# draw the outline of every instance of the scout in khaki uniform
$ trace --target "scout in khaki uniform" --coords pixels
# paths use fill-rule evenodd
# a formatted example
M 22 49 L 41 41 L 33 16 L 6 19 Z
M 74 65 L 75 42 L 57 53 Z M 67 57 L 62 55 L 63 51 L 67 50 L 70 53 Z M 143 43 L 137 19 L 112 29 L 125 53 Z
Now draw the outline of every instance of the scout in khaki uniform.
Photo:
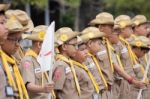
M 105 77 L 107 77 L 103 74 L 102 69 L 102 68 L 99 64 L 99 62 L 96 57 L 96 53 L 99 52 L 100 47 L 99 46 L 99 40 L 100 42 L 99 37 L 100 39 L 103 35 L 104 37 L 104 33 L 100 32 L 98 28 L 94 27 L 88 27 L 82 31 L 82 34 L 83 35 L 79 36 L 79 40 L 81 43 L 79 47 L 80 50 L 88 50 L 89 54 L 89 56 L 85 62 L 84 63 L 88 68 L 94 76 L 96 79 L 100 89 L 98 90 L 100 90 L 99 95 L 99 99 L 111 99 L 108 94 L 110 94 L 110 92 L 108 90 L 108 85 Z
M 3 41 L 7 39 L 8 31 L 6 28 L 5 23 L 6 25 L 6 18 L 4 14 L 5 10 L 8 8 L 9 4 L 0 4 L 0 49 L 2 52 L 1 45 L 2 44 L 5 42 Z M 6 93 L 5 89 L 8 84 L 6 83 L 8 83 L 7 78 L 7 77 L 4 72 L 5 72 L 4 67 L 2 63 L 2 61 L 0 58 L 0 82 L 1 80 L 0 89 L 0 99 L 12 99 L 15 97 L 11 96 L 8 97 L 8 93 Z
M 133 31 L 134 35 L 139 36 L 147 36 L 149 34 L 149 30 L 148 25 L 149 21 L 147 19 L 144 15 L 137 15 L 132 19 L 133 27 L 134 33 Z
M 100 65 L 102 69 L 102 70 L 104 73 L 109 88 L 108 89 L 110 93 L 107 95 L 108 99 L 111 99 L 113 95 L 112 96 L 112 91 L 111 87 L 112 87 L 114 81 L 114 77 L 113 73 L 114 73 L 113 63 L 111 57 L 111 53 L 108 54 L 108 51 L 106 39 L 107 35 L 111 34 L 112 32 L 114 20 L 113 21 L 113 16 L 110 14 L 106 12 L 101 12 L 103 13 L 99 13 L 96 17 L 96 18 L 91 21 L 90 24 L 91 25 L 93 25 L 99 28 L 100 31 L 105 33 L 105 38 L 104 36 L 102 40 L 100 40 L 99 44 L 99 48 L 100 48 L 99 52 L 97 52 L 96 56 L 100 63 Z
M 29 97 L 27 91 L 23 82 L 23 80 L 19 71 L 19 69 L 13 56 L 12 56 L 17 50 L 19 42 L 21 39 L 21 34 L 28 28 L 24 28 L 14 16 L 11 16 L 14 18 L 8 18 L 7 21 L 6 25 L 8 30 L 9 30 L 9 33 L 7 38 L 1 46 L 3 51 L 1 51 L 1 55 L 2 63 L 3 64 L 5 73 L 7 77 L 8 78 L 5 86 L 8 94 L 8 96 L 13 96 L 14 98 L 25 99 L 29 99 Z
M 32 40 L 33 45 L 32 48 L 27 51 L 24 58 L 22 59 L 20 69 L 21 67 L 21 73 L 25 84 L 29 94 L 30 99 L 46 99 L 48 98 L 48 94 L 52 91 L 53 87 L 53 84 L 48 84 L 48 78 L 46 78 L 47 73 L 43 73 L 41 70 L 40 64 L 36 61 L 38 60 L 36 59 L 40 51 L 41 47 L 44 37 L 45 33 L 47 29 L 47 26 L 42 25 L 38 25 L 40 26 L 35 27 L 32 32 L 33 33 L 29 35 L 25 34 L 27 35 L 24 34 L 24 39 Z
M 121 60 L 122 68 L 123 66 L 122 70 L 123 68 L 128 74 L 132 76 L 132 80 L 133 81 L 133 78 L 136 78 L 136 75 L 134 69 L 135 71 L 134 65 L 135 67 L 136 63 L 133 59 L 133 57 L 131 47 L 126 39 L 130 37 L 131 33 L 133 33 L 132 29 L 132 25 L 130 17 L 126 15 L 121 15 L 117 17 L 116 16 L 115 22 L 115 26 L 114 24 L 115 33 L 116 31 L 119 35 L 119 40 L 121 41 L 116 44 L 114 44 L 114 47 Z M 133 86 L 130 84 L 129 83 L 133 83 L 133 82 L 127 82 L 124 80 L 122 80 L 121 85 L 120 87 L 121 91 L 120 99 L 126 98 L 123 96 L 130 96 L 127 98 L 132 99 L 136 98 L 137 94 L 137 91 L 135 91 Z M 142 87 L 142 82 L 140 85 L 140 82 L 136 84 L 138 87 Z
M 99 30 L 105 33 L 105 37 L 106 37 L 104 41 L 105 42 L 106 42 L 105 46 L 107 47 L 108 55 L 108 60 L 110 60 L 110 64 L 111 62 L 110 66 L 113 70 L 114 67 L 116 73 L 118 74 L 127 80 L 128 80 L 129 82 L 132 78 L 133 82 L 135 85 L 136 83 L 135 79 L 134 81 L 131 76 L 130 76 L 119 67 L 120 64 L 119 63 L 114 52 L 114 50 L 110 43 L 111 43 L 108 38 L 112 35 L 113 26 L 114 20 L 112 15 L 108 13 L 104 12 L 99 14 L 98 14 L 95 19 L 91 21 L 91 24 L 94 25 L 94 24 L 99 27 Z M 114 94 L 114 99 L 120 98 L 119 97 L 119 88 L 117 84 L 116 86 L 116 83 L 118 82 L 114 83 L 113 88 L 114 90 L 114 88 L 116 89 L 115 90 L 117 89 L 117 91 L 113 92 Z M 119 79 L 121 78 L 120 76 Z M 116 88 L 115 87 L 118 87 L 118 88 Z
M 141 58 L 149 51 L 150 47 L 150 41 L 147 37 L 141 36 L 137 36 L 139 37 L 135 37 L 137 38 L 129 42 L 131 44 L 132 48 L 133 51 L 137 58 L 136 60 L 138 61 L 139 65 L 138 64 L 139 67 L 144 66 L 145 69 L 147 65 L 148 64 L 143 61 L 139 59 Z M 147 87 L 144 91 L 143 89 L 142 98 L 143 99 L 149 99 L 149 95 L 148 95 L 150 91 L 150 87 L 148 84 Z M 138 79 L 142 80 L 143 77 L 144 76 L 139 74 L 138 77 Z M 148 72 L 147 76 L 149 79 L 150 75 L 150 72 Z M 140 70 L 137 70 L 138 73 Z
M 86 58 L 87 57 L 87 53 L 86 50 L 82 50 L 82 51 L 77 49 L 77 41 L 76 36 L 80 33 L 74 32 L 69 28 L 67 27 L 63 27 L 59 29 L 58 29 L 55 34 L 56 34 L 55 38 L 56 38 L 55 44 L 57 45 L 58 49 L 60 52 L 60 54 L 57 54 L 56 57 L 55 67 L 54 74 L 55 90 L 57 95 L 55 96 L 59 99 L 93 99 L 94 87 L 92 83 L 93 78 L 91 74 L 88 70 L 82 63 Z M 94 99 L 98 99 L 96 98 L 94 98 Z
M 146 36 L 146 38 L 149 34 L 149 27 L 148 29 L 149 22 L 144 15 L 136 15 L 132 20 L 134 33 L 131 35 L 131 38 L 136 38 L 136 36 Z M 148 58 L 149 58 L 147 54 L 144 55 L 144 56 L 140 58 L 140 60 L 146 63 L 147 63 Z
M 25 31 L 24 32 L 28 33 L 26 32 L 31 32 L 33 29 L 34 28 L 33 23 L 31 19 L 27 14 L 27 13 L 21 10 L 7 10 L 5 13 L 6 17 L 9 18 L 13 15 L 14 16 L 15 16 L 18 20 L 24 27 L 29 28 Z M 19 65 L 21 60 L 24 56 L 24 52 L 22 48 L 21 49 L 21 45 L 13 56 L 17 59 L 16 60 L 18 65 Z

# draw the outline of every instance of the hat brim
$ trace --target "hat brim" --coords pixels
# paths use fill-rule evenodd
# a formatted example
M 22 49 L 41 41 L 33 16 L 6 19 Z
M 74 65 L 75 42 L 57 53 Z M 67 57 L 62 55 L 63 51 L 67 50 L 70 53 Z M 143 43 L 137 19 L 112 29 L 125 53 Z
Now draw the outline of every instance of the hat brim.
M 10 4 L 0 4 L 0 11 L 6 11 L 10 6 Z
M 27 22 L 29 23 L 23 27 L 28 29 L 24 32 L 30 32 L 34 29 L 34 25 L 31 19 Z
M 7 30 L 10 32 L 8 33 L 14 33 L 19 32 L 23 33 L 28 30 L 28 28 L 25 28 L 21 29 L 11 30 Z
M 94 19 L 87 25 L 93 25 L 91 26 L 98 25 L 102 25 L 100 24 L 104 25 L 102 24 L 114 25 L 114 22 L 100 22 L 100 20 L 98 19 Z

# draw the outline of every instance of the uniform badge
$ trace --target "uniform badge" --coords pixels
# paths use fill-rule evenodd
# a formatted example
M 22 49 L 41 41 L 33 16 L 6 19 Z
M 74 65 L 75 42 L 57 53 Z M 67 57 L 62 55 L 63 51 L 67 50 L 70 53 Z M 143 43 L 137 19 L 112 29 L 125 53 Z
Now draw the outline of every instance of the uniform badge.
M 23 65 L 26 69 L 30 67 L 29 66 L 31 65 L 31 62 L 29 61 L 25 61 Z
M 61 77 L 62 72 L 61 71 L 60 69 L 56 69 L 54 73 L 54 81 L 56 81 L 60 79 Z

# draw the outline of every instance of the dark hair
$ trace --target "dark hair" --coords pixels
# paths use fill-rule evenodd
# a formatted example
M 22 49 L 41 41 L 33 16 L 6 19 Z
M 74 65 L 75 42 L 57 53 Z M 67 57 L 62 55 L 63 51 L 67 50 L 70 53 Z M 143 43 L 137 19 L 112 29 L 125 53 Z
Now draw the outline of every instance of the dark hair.
M 2 15 L 6 15 L 4 14 L 5 12 L 4 11 L 0 11 L 0 16 Z

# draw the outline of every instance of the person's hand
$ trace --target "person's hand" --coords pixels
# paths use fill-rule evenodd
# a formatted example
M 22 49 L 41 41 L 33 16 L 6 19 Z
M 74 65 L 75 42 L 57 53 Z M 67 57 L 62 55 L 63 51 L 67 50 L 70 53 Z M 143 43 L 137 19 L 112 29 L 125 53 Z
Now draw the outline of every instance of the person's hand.
M 144 82 L 140 81 L 134 79 L 132 82 L 136 87 L 142 89 L 146 87 L 145 85 L 146 85 Z
M 46 93 L 50 93 L 54 88 L 54 83 L 49 83 L 51 84 L 47 84 L 43 86 L 43 91 Z

